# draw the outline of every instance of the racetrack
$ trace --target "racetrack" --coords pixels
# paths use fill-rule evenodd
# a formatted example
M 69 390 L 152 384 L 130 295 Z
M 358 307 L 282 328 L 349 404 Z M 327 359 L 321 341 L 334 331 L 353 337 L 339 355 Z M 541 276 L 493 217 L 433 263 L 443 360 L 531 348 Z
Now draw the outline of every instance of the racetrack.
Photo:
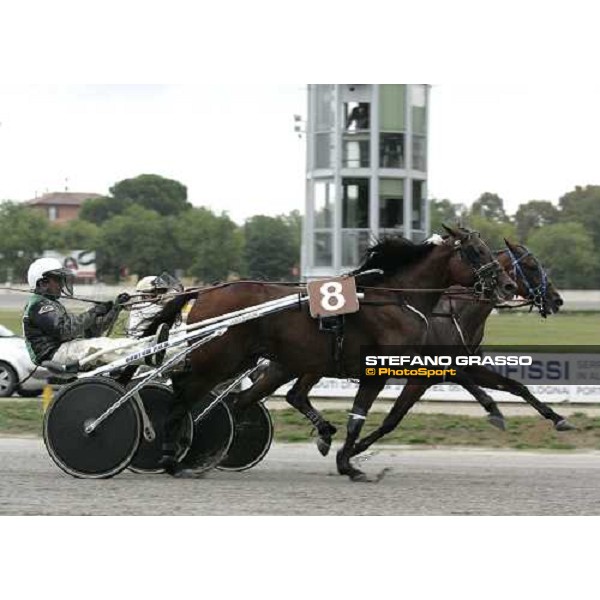
M 334 455 L 322 459 L 312 444 L 280 444 L 273 447 L 265 460 L 254 469 L 239 474 L 214 471 L 199 479 L 177 480 L 165 475 L 138 475 L 127 472 L 108 480 L 77 480 L 61 472 L 47 455 L 40 439 L 0 438 L 0 515 L 292 515 L 600 515 L 600 453 L 545 453 L 469 450 L 417 450 L 402 447 L 382 447 L 363 466 L 373 476 L 385 468 L 391 469 L 379 483 L 353 483 L 335 473 Z

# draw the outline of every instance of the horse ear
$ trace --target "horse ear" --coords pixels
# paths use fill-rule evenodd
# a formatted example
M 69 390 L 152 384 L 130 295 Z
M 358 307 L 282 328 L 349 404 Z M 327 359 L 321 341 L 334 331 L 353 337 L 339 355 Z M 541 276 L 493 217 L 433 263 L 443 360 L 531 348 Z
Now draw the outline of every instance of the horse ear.
M 510 242 L 507 238 L 503 238 L 506 246 L 513 252 L 517 251 L 515 245 Z
M 461 232 L 456 228 L 449 226 L 445 224 L 442 224 L 442 226 L 448 234 L 456 238 L 460 239 L 462 236 Z

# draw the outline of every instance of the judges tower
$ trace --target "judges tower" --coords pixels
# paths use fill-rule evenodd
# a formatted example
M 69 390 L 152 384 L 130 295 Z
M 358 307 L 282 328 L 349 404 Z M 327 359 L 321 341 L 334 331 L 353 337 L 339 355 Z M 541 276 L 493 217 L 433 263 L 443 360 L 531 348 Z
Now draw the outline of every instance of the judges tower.
M 427 178 L 427 147 L 429 86 L 422 84 L 319 84 L 308 86 L 306 205 L 303 234 L 302 275 L 306 277 L 324 276 L 341 273 L 357 266 L 366 248 L 376 236 L 399 234 L 419 242 L 428 235 Z

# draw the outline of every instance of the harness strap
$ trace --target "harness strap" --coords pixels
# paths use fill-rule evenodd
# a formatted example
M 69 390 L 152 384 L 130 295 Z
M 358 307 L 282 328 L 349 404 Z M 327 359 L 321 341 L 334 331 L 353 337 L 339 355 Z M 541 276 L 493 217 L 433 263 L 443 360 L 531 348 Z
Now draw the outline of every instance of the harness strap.
M 407 303 L 404 303 L 404 307 L 410 310 L 414 313 L 418 315 L 425 323 L 426 327 L 429 328 L 429 323 L 427 317 L 420 311 L 411 305 Z

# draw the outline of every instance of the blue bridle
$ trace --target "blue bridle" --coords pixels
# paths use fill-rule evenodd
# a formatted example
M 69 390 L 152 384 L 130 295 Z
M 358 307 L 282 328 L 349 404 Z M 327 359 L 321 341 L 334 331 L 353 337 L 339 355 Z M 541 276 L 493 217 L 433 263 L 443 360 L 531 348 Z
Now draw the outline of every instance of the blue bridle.
M 511 261 L 513 279 L 520 278 L 528 292 L 528 299 L 532 301 L 539 309 L 543 308 L 544 302 L 548 288 L 548 279 L 546 271 L 533 254 L 523 245 L 518 245 L 526 252 L 518 258 L 507 245 L 506 249 Z M 523 269 L 520 263 L 529 256 L 533 259 L 540 275 L 540 283 L 536 287 L 532 286 Z

